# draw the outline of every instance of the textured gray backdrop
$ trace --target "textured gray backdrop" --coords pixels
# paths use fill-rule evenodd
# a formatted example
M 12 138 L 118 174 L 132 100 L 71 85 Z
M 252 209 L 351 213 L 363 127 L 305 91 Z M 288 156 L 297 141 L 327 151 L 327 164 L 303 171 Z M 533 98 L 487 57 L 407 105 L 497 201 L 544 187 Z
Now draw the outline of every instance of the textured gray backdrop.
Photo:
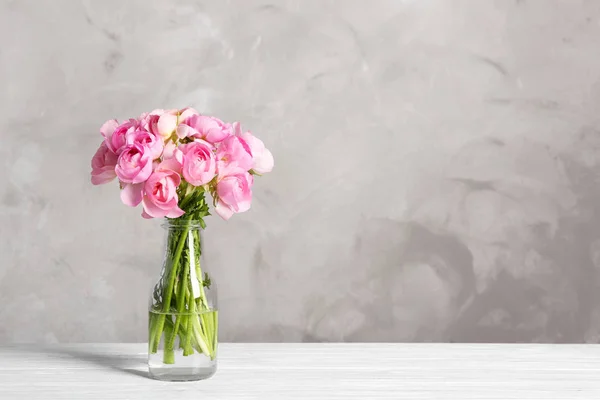
M 159 272 L 163 233 L 158 221 L 147 221 L 120 203 L 116 184 L 94 188 L 89 181 L 89 161 L 101 139 L 97 130 L 104 119 L 134 116 L 150 109 L 191 106 L 227 120 L 241 120 L 270 146 L 277 162 L 274 172 L 256 181 L 254 209 L 227 222 L 211 217 L 207 234 L 208 261 L 220 286 L 222 339 L 228 341 L 386 341 L 595 342 L 600 336 L 600 0 L 562 0 L 176 1 L 70 1 L 0 1 L 0 162 L 0 342 L 145 341 L 148 291 Z

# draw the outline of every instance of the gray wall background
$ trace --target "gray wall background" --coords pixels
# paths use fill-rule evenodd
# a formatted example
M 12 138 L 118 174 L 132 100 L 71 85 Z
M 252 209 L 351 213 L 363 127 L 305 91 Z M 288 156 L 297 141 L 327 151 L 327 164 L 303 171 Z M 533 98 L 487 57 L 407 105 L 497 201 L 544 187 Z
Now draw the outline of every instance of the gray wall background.
M 101 140 L 97 128 L 108 118 L 126 118 L 152 109 L 191 106 L 227 120 L 240 120 L 264 140 L 276 157 L 276 170 L 256 182 L 254 209 L 227 222 L 210 218 L 207 234 L 208 263 L 220 286 L 222 339 L 226 341 L 395 341 L 596 342 L 600 334 L 600 0 L 570 0 L 170 1 L 60 1 L 0 1 L 0 215 L 0 342 L 146 341 L 146 301 L 160 268 L 163 234 L 158 221 L 146 221 L 119 201 L 117 185 L 94 187 L 89 183 L 90 159 Z

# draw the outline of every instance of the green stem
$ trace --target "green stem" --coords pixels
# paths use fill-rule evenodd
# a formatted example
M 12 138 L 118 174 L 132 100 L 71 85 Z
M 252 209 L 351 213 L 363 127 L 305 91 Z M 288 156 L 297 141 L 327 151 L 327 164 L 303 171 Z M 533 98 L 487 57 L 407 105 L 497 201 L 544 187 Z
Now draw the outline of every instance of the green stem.
M 194 300 L 190 299 L 190 304 L 192 312 L 190 316 L 189 324 L 190 328 L 188 330 L 190 339 L 193 336 L 200 349 L 199 353 L 203 353 L 210 357 L 211 356 L 210 347 L 210 343 L 207 338 L 205 333 L 203 333 L 201 325 L 198 320 L 200 316 L 197 312 L 196 304 Z M 191 281 L 190 283 L 190 294 L 191 292 Z
M 184 338 L 191 337 L 191 349 L 189 350 L 189 354 L 193 354 L 193 350 L 195 350 L 199 353 L 203 353 L 203 351 L 196 339 L 193 329 L 188 329 L 185 325 L 181 325 L 179 329 L 180 333 L 180 337 L 183 336 Z M 166 320 L 166 325 L 170 326 L 171 331 L 173 328 L 173 323 L 169 316 Z M 189 318 L 192 322 L 193 323 L 193 319 Z M 184 340 L 181 341 L 184 342 Z
M 189 195 L 188 195 L 184 198 L 179 206 L 181 209 L 185 209 L 188 204 L 191 200 L 193 196 L 191 194 Z
M 182 329 L 186 329 L 187 333 L 185 336 L 185 339 L 183 347 L 184 349 L 184 356 L 188 355 L 193 354 L 193 350 L 191 344 L 192 335 L 190 334 L 192 330 L 193 318 L 195 318 L 195 301 L 192 299 L 188 288 L 186 286 L 186 294 L 189 300 L 188 310 L 190 314 L 187 317 L 186 323 L 183 325 Z
M 179 335 L 179 348 L 183 350 L 183 355 L 185 356 L 189 355 L 189 346 L 185 348 L 186 344 L 186 329 L 188 322 L 189 316 L 185 315 L 182 318 L 181 326 L 180 324 L 178 335 Z
M 197 260 L 191 260 L 194 262 L 197 275 L 200 281 L 200 299 L 201 306 L 199 310 L 200 314 L 201 328 L 203 329 L 208 349 L 208 353 L 205 354 L 212 359 L 214 359 L 216 347 L 216 325 L 214 321 L 216 314 L 210 310 L 203 284 L 203 275 L 200 263 L 201 255 L 201 251 L 198 252 Z M 200 242 L 199 232 L 195 231 L 192 233 L 199 244 Z
M 179 283 L 180 290 L 177 296 L 177 313 L 175 316 L 175 322 L 173 330 L 173 335 L 171 336 L 171 340 L 166 342 L 165 349 L 173 350 L 175 339 L 178 333 L 180 324 L 185 317 L 183 314 L 185 309 L 187 296 L 186 295 L 188 276 L 189 270 L 190 268 L 188 259 L 187 265 L 182 265 L 183 269 L 182 279 Z M 185 233 L 189 232 L 186 228 Z M 180 238 L 180 243 L 182 241 Z M 188 225 L 189 227 L 189 220 Z M 187 240 L 187 234 L 186 237 Z
M 205 336 L 202 332 L 202 328 L 200 318 L 193 318 L 193 332 L 195 336 L 197 342 L 203 353 L 212 359 L 214 358 L 210 349 Z
M 168 284 L 163 293 L 165 297 L 163 300 L 162 312 L 156 320 L 155 332 L 152 332 L 154 339 L 152 340 L 153 346 L 151 350 L 154 354 L 158 349 L 164 326 L 166 314 L 169 310 L 172 297 L 174 284 L 177 271 L 183 248 L 184 247 L 191 222 L 191 214 L 186 220 L 184 228 L 180 234 L 179 241 L 173 257 L 173 262 L 171 263 L 171 267 Z
M 163 363 L 166 364 L 174 364 L 175 360 L 174 350 L 171 348 L 169 349 L 165 347 L 163 357 Z M 164 326 L 165 336 L 165 342 L 169 341 L 174 335 L 172 327 L 172 323 L 169 319 L 169 323 L 168 323 Z
M 150 332 L 149 339 L 149 344 L 148 348 L 150 353 L 152 353 L 152 349 L 154 349 L 155 337 L 156 322 L 157 316 L 156 314 L 151 312 L 150 314 L 149 312 L 149 328 Z

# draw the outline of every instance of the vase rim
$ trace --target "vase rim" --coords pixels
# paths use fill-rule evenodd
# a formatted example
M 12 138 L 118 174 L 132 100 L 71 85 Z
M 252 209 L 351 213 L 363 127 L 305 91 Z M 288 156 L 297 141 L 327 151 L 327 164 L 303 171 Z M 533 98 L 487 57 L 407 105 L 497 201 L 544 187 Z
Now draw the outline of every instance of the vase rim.
M 167 229 L 202 229 L 202 220 L 198 219 L 192 219 L 190 220 L 185 218 L 181 218 L 174 219 L 168 218 L 164 218 L 161 224 L 161 226 Z

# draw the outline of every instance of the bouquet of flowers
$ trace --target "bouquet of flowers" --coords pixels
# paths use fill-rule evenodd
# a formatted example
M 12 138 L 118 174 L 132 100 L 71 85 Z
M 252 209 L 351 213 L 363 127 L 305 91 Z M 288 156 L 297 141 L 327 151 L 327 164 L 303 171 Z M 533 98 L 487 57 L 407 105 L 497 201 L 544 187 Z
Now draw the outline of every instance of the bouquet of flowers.
M 210 286 L 210 280 L 200 269 L 200 251 L 198 229 L 192 229 L 197 225 L 205 229 L 204 218 L 210 214 L 208 193 L 212 199 L 213 210 L 226 221 L 234 214 L 247 211 L 251 205 L 254 177 L 271 171 L 274 164 L 273 156 L 261 140 L 248 131 L 243 131 L 239 122 L 226 123 L 215 117 L 202 115 L 190 107 L 179 110 L 156 110 L 125 121 L 109 120 L 102 125 L 100 132 L 104 139 L 92 159 L 91 181 L 94 185 L 105 184 L 117 178 L 120 186 L 120 198 L 125 205 L 135 207 L 142 203 L 143 218 L 164 218 L 177 229 L 169 230 L 163 276 L 155 289 L 155 298 L 151 308 L 149 331 L 149 352 L 156 353 L 164 334 L 164 364 L 172 364 L 176 337 L 184 356 L 199 352 L 213 359 L 216 352 L 217 321 L 203 289 Z

